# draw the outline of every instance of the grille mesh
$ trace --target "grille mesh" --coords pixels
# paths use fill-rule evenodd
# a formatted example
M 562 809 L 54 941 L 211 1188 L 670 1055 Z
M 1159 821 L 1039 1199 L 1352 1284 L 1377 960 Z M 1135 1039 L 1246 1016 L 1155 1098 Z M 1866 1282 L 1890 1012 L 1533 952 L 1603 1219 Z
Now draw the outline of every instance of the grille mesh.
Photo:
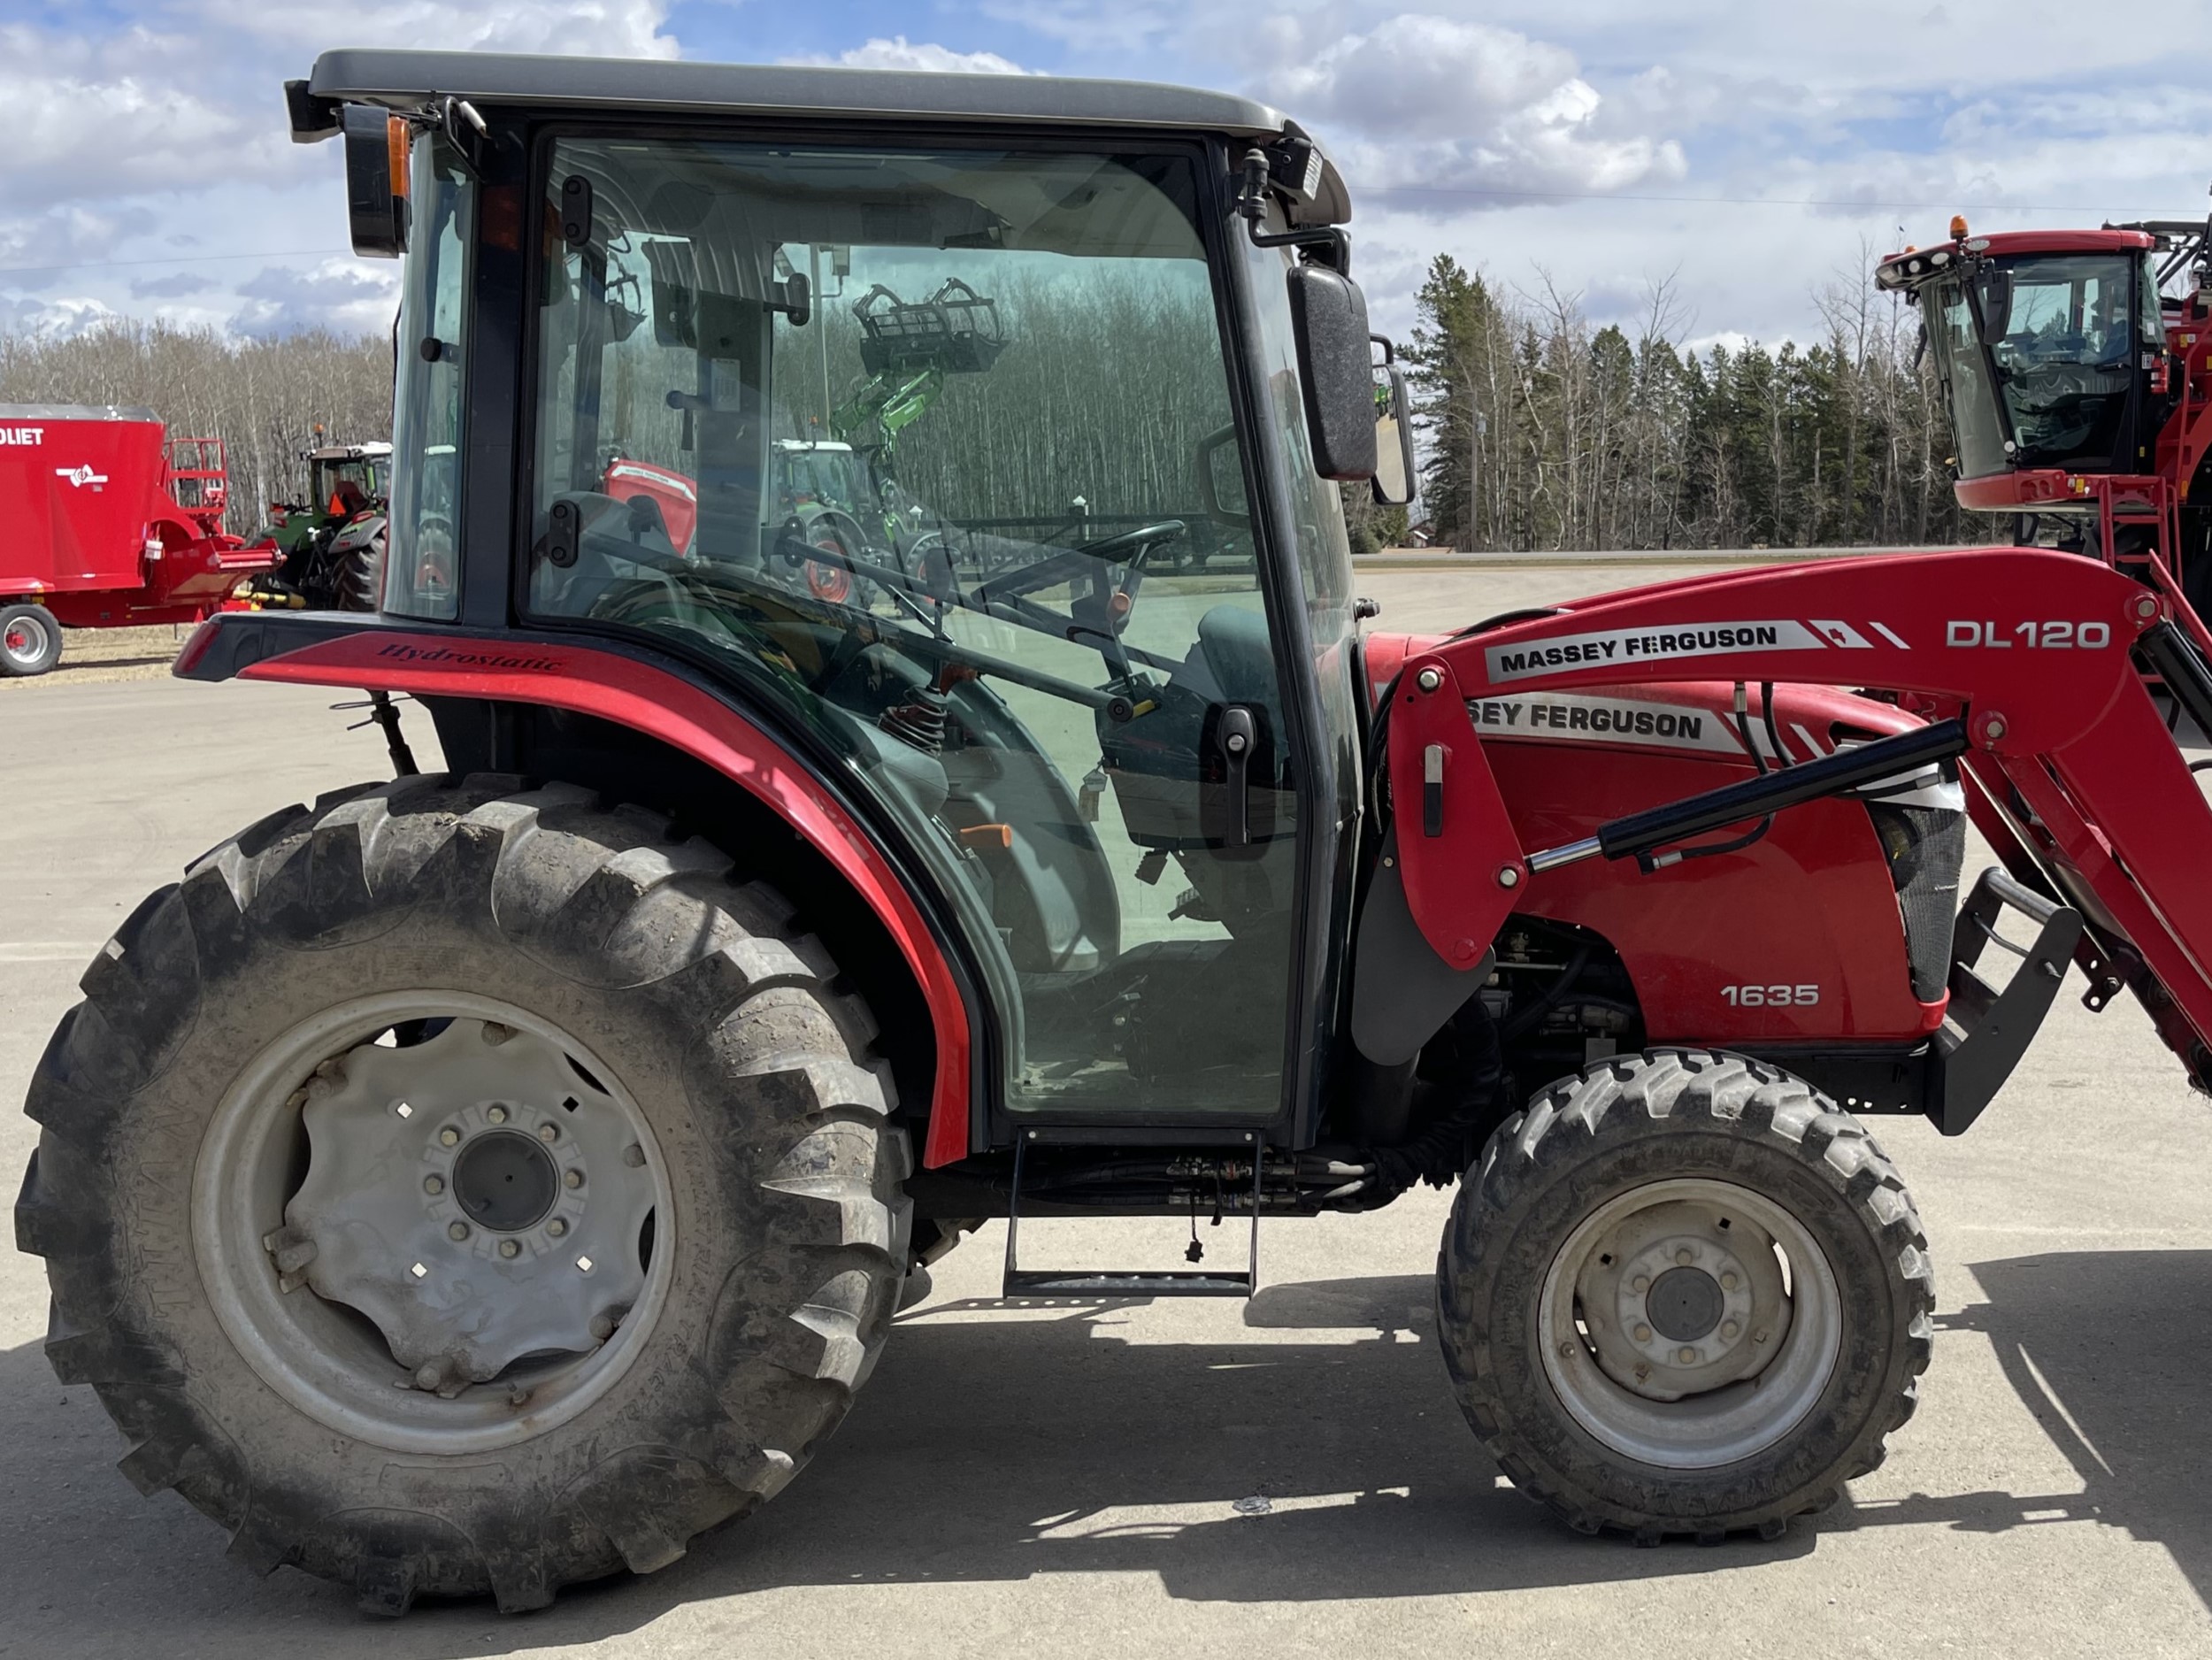
M 1889 858 L 1904 926 L 1915 995 L 1924 1003 L 1939 999 L 1947 985 L 1965 837 L 1965 815 L 1950 811 L 1872 803 L 1868 807 Z

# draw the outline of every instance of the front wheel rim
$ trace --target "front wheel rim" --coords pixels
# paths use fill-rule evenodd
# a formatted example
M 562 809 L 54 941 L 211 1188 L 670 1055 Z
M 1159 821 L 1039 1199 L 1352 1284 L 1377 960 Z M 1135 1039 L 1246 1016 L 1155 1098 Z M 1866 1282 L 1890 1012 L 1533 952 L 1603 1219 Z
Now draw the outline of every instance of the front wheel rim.
M 560 1028 L 511 1004 L 470 993 L 379 993 L 347 1001 L 302 1021 L 265 1046 L 240 1073 L 216 1109 L 192 1175 L 192 1240 L 213 1310 L 234 1346 L 265 1384 L 323 1426 L 394 1451 L 456 1456 L 528 1441 L 574 1418 L 614 1387 L 646 1344 L 665 1304 L 677 1241 L 672 1190 L 657 1138 L 612 1068 Z M 405 1066 L 410 1053 L 427 1057 L 442 1043 L 512 1046 L 511 1087 L 484 1087 L 484 1067 Z M 391 1127 L 380 1142 L 326 1131 L 333 1112 Z M 516 1306 L 533 1317 L 472 1346 L 471 1333 Z M 595 1303 L 573 1295 L 548 1309 L 547 1287 L 592 1285 L 611 1288 Z M 606 1248 L 642 1212 L 634 1257 Z M 568 1087 L 547 1100 L 550 1057 L 557 1056 Z M 503 1196 L 517 1183 L 546 1187 L 517 1203 Z M 347 1180 L 321 1180 L 334 1154 L 345 1164 Z M 384 1284 L 362 1265 L 384 1261 Z
M 1733 1182 L 1688 1177 L 1642 1186 L 1606 1202 L 1578 1225 L 1547 1268 L 1536 1311 L 1536 1330 L 1545 1377 L 1571 1420 L 1609 1449 L 1655 1467 L 1677 1470 L 1713 1469 L 1759 1455 L 1782 1441 L 1810 1415 L 1836 1372 L 1842 1349 L 1843 1310 L 1833 1267 L 1810 1233 L 1785 1206 Z

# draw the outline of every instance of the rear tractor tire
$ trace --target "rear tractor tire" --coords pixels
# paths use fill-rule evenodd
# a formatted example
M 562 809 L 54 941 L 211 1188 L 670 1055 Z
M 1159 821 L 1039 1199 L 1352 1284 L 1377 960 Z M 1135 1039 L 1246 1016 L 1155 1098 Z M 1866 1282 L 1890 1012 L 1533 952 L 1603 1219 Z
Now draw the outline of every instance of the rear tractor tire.
M 1845 1482 L 1879 1464 L 1886 1436 L 1909 1418 L 1930 1352 L 1933 1297 L 1928 1244 L 1907 1190 L 1863 1126 L 1790 1073 L 1739 1057 L 1690 1050 L 1660 1050 L 1605 1061 L 1548 1089 L 1495 1134 L 1456 1197 L 1438 1265 L 1440 1348 L 1468 1421 L 1514 1485 L 1586 1533 L 1618 1529 L 1645 1544 L 1681 1534 L 1709 1543 L 1740 1529 L 1778 1538 L 1793 1517 L 1832 1504 Z
M 546 1604 L 563 1584 L 672 1562 L 694 1535 L 773 1495 L 840 1420 L 878 1354 L 905 1270 L 908 1151 L 867 1013 L 773 891 L 733 879 L 727 858 L 634 809 L 602 810 L 586 791 L 480 778 L 406 778 L 280 812 L 208 856 L 138 908 L 94 963 L 35 1072 L 27 1109 L 43 1128 L 16 1210 L 19 1244 L 46 1258 L 54 1303 L 46 1353 L 64 1383 L 91 1383 L 131 1446 L 120 1468 L 145 1493 L 173 1487 L 232 1532 L 232 1552 L 261 1571 L 288 1564 L 349 1586 L 370 1610 L 398 1614 L 417 1596 L 491 1595 L 509 1611 Z

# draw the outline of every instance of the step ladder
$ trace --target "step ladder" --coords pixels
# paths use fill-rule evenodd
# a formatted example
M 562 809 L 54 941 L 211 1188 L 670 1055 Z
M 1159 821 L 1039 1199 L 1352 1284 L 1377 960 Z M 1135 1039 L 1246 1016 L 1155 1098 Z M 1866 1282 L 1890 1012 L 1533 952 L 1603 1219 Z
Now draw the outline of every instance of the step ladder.
M 1221 1148 L 1250 1156 L 1254 1167 L 1250 1197 L 1252 1213 L 1247 1265 L 1241 1272 L 1196 1270 L 1156 1271 L 1107 1271 L 1036 1269 L 1019 1266 L 1018 1254 L 1025 1162 L 1030 1147 L 1051 1137 L 1049 1130 L 1025 1130 L 1018 1137 L 1009 1211 L 1002 1292 L 1002 1298 L 1075 1298 L 1251 1297 L 1256 1289 L 1259 1224 L 1265 1149 L 1256 1134 L 1245 1134 L 1240 1141 L 1221 1142 Z

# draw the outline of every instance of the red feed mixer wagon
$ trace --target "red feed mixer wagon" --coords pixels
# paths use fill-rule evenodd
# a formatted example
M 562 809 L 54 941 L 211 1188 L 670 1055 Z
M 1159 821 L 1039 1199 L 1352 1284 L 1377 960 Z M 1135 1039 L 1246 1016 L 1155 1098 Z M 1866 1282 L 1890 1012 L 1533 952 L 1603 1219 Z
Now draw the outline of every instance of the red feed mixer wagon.
M 272 544 L 251 545 L 220 528 L 228 490 L 223 444 L 214 438 L 168 438 L 161 421 L 146 408 L 0 404 L 0 675 L 29 676 L 50 671 L 62 655 L 62 627 L 104 627 L 203 620 L 223 605 L 243 577 L 271 570 L 281 557 Z

